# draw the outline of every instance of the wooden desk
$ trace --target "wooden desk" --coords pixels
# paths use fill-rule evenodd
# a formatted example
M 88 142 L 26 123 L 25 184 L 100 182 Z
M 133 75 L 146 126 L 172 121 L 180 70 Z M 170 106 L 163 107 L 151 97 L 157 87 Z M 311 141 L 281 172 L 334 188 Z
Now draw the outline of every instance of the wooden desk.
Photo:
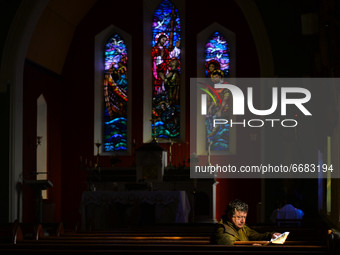
M 33 188 L 35 191 L 35 200 L 36 204 L 35 209 L 35 216 L 36 220 L 38 223 L 42 223 L 42 190 L 45 190 L 51 187 L 53 187 L 53 184 L 48 180 L 25 180 L 24 183 L 29 186 Z

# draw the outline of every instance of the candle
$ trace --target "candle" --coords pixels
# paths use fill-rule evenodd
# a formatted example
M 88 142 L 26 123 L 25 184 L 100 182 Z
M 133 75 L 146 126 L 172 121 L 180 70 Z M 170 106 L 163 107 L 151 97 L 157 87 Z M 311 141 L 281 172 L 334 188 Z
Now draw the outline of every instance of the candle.
M 133 143 L 135 143 L 135 139 L 133 139 Z
M 82 162 L 82 156 L 80 156 L 80 162 Z

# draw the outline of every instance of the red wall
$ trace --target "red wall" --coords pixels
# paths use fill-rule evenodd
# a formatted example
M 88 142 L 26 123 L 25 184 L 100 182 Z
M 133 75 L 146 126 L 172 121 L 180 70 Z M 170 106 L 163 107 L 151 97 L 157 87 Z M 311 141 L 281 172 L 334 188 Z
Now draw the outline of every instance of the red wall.
M 236 69 L 237 77 L 260 77 L 260 71 L 257 53 L 253 38 L 251 32 L 244 16 L 237 4 L 233 1 L 216 0 L 210 7 L 204 4 L 198 4 L 186 5 L 186 41 L 187 72 L 186 76 L 187 80 L 186 84 L 190 83 L 190 78 L 197 77 L 196 68 L 196 56 L 197 34 L 213 23 L 216 22 L 230 30 L 236 34 Z M 218 179 L 219 184 L 217 185 L 216 218 L 219 219 L 224 213 L 227 203 L 231 200 L 238 198 L 248 203 L 250 207 L 250 212 L 247 219 L 248 222 L 256 222 L 256 204 L 261 201 L 261 181 L 257 179 Z M 259 163 L 261 158 L 260 151 L 260 138 L 258 134 L 257 143 L 249 145 L 251 131 L 247 128 L 237 128 L 237 156 L 227 156 L 227 160 L 232 165 L 238 166 L 242 164 L 249 165 Z M 211 162 L 218 163 L 219 156 L 211 156 Z M 201 157 L 200 162 L 203 166 L 207 161 L 207 157 Z M 260 96 L 255 97 L 258 101 Z M 189 104 L 186 105 L 187 109 L 189 109 Z M 189 128 L 186 132 L 190 132 Z
M 99 0 L 77 27 L 62 73 L 63 80 L 56 80 L 27 66 L 25 67 L 24 96 L 25 100 L 24 121 L 24 164 L 26 173 L 35 168 L 35 161 L 34 150 L 29 147 L 30 140 L 35 139 L 36 108 L 36 100 L 43 90 L 49 109 L 48 127 L 49 131 L 48 159 L 51 170 L 51 180 L 55 186 L 50 191 L 50 197 L 56 205 L 56 221 L 60 220 L 72 227 L 80 218 L 79 208 L 81 195 L 86 188 L 85 182 L 86 176 L 85 172 L 79 168 L 80 155 L 84 159 L 95 161 L 93 154 L 94 110 L 94 36 L 112 24 L 132 35 L 132 49 L 133 55 L 128 57 L 132 62 L 133 77 L 132 112 L 132 137 L 138 143 L 142 143 L 142 129 L 136 127 L 141 126 L 143 110 L 143 23 L 143 1 L 137 1 L 127 0 L 123 1 Z M 259 77 L 260 73 L 258 59 L 254 42 L 246 21 L 241 11 L 233 1 L 215 0 L 213 6 L 202 4 L 195 5 L 196 1 L 186 1 L 185 19 L 186 59 L 186 90 L 189 91 L 190 78 L 196 77 L 196 56 L 197 34 L 211 24 L 216 22 L 236 33 L 237 53 L 237 77 Z M 261 193 L 260 180 L 248 180 L 220 179 L 217 188 L 217 219 L 223 214 L 228 201 L 235 198 L 243 199 L 250 205 L 251 211 L 247 221 L 254 222 L 256 218 L 256 205 L 260 200 Z M 229 156 L 230 163 L 235 165 L 244 164 L 254 164 L 260 162 L 260 142 L 255 143 L 249 146 L 250 134 L 248 128 L 237 128 L 237 156 Z M 28 222 L 33 218 L 32 194 L 24 188 L 24 217 Z M 182 159 L 185 154 L 187 160 L 190 153 L 188 144 L 176 144 L 173 148 L 173 158 Z M 132 156 L 122 156 L 120 166 L 131 166 Z M 109 166 L 109 157 L 101 157 L 100 162 L 103 167 Z M 190 124 L 187 120 L 186 127 L 186 142 L 189 142 L 190 130 Z M 189 116 L 189 100 L 186 100 L 186 115 Z M 203 156 L 201 162 L 207 159 Z
M 62 81 L 41 70 L 43 69 L 38 70 L 25 63 L 24 76 L 23 129 L 23 175 L 24 179 L 34 179 L 36 176 L 29 176 L 31 172 L 36 171 L 36 156 L 37 104 L 37 100 L 42 93 L 44 95 L 47 106 L 47 120 L 48 130 L 47 137 L 42 137 L 48 141 L 47 148 L 48 179 L 53 183 L 53 188 L 47 190 L 49 198 L 47 202 L 55 203 L 55 222 L 61 221 L 61 145 L 62 141 L 61 136 L 61 128 L 62 118 L 61 114 L 62 94 Z M 34 190 L 30 187 L 24 184 L 23 187 L 23 222 L 34 222 Z

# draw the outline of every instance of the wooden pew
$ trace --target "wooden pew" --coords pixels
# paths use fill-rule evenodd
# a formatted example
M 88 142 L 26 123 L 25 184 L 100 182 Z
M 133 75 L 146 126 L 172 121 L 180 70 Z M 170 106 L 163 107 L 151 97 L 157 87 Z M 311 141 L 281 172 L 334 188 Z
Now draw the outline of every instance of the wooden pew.
M 249 253 L 272 254 L 276 253 L 289 254 L 298 254 L 302 253 L 311 254 L 328 254 L 327 246 L 323 245 L 279 245 L 257 246 L 248 245 L 242 246 L 209 245 L 183 245 L 151 244 L 128 244 L 130 245 L 122 244 L 67 244 L 63 243 L 53 244 L 42 244 L 37 241 L 33 241 L 30 244 L 0 245 L 0 250 L 5 251 L 11 251 L 19 253 L 23 251 L 26 252 L 46 251 L 53 252 L 66 253 L 71 251 L 76 253 L 83 252 L 103 253 L 108 252 L 141 253 L 147 251 L 151 253 L 165 253 L 167 254 L 176 252 L 193 254 L 194 253 Z
M 28 240 L 19 241 L 16 245 L 0 245 L 0 250 L 8 252 L 11 254 L 23 254 L 25 250 L 31 253 L 43 254 L 41 251 L 50 254 L 64 253 L 62 254 L 86 253 L 90 252 L 97 253 L 107 253 L 115 252 L 127 254 L 158 253 L 172 254 L 175 252 L 179 252 L 187 254 L 206 253 L 226 253 L 230 254 L 241 253 L 274 254 L 272 253 L 293 254 L 328 254 L 328 249 L 325 242 L 320 237 L 318 229 L 307 229 L 296 231 L 299 235 L 314 237 L 313 236 L 320 238 L 315 240 L 295 241 L 288 241 L 283 245 L 279 245 L 271 244 L 267 246 L 259 246 L 245 245 L 239 246 L 211 245 L 209 240 L 212 231 L 206 229 L 193 226 L 188 227 L 174 228 L 159 227 L 146 229 L 139 229 L 85 232 L 74 234 L 66 233 L 59 236 L 40 237 L 38 241 Z M 197 230 L 201 231 L 200 236 L 192 234 L 197 234 Z M 261 230 L 258 232 L 265 232 Z
M 21 228 L 20 228 L 18 220 L 16 220 L 12 223 L 4 224 L 0 226 L 0 243 L 9 243 L 16 244 L 17 241 L 23 240 L 23 236 Z
M 96 242 L 107 243 L 111 242 L 112 243 L 159 243 L 186 244 L 194 243 L 197 244 L 209 244 L 211 232 L 203 233 L 199 233 L 199 235 L 193 235 L 194 231 L 179 232 L 177 233 L 165 230 L 161 231 L 156 232 L 140 233 L 139 231 L 127 232 L 108 231 L 102 232 L 97 231 L 95 232 L 84 232 L 80 234 L 71 234 L 61 235 L 59 239 L 55 237 L 44 237 L 40 239 L 41 241 L 53 243 L 54 240 L 65 241 L 69 243 L 81 243 L 85 241 L 93 243 Z M 288 238 L 288 243 L 291 245 L 311 245 L 318 244 L 316 245 L 326 244 L 318 233 L 314 233 L 313 229 L 304 229 L 304 230 L 297 232 L 294 239 L 292 233 Z M 298 240 L 298 237 L 304 236 L 303 240 Z
M 47 232 L 49 236 L 54 236 L 58 237 L 66 233 L 65 232 L 64 226 L 62 222 L 58 222 L 60 223 L 44 223 L 43 222 L 42 227 L 45 233 L 46 232 Z
M 60 243 L 71 244 L 81 244 L 85 243 L 92 244 L 163 244 L 174 245 L 172 244 L 181 245 L 191 244 L 200 245 L 211 245 L 210 240 L 186 239 L 122 239 L 81 239 L 82 238 L 76 239 L 65 239 L 61 240 L 48 238 L 43 238 L 45 239 L 39 240 L 39 243 L 44 244 L 56 244 Z M 286 241 L 285 245 L 325 245 L 325 243 L 321 241 Z M 23 240 L 18 242 L 18 244 L 32 243 L 30 240 Z M 245 243 L 239 242 L 234 245 L 245 245 Z M 253 242 L 256 243 L 265 243 L 268 241 L 261 241 L 259 242 Z
M 27 223 L 19 223 L 20 226 L 22 230 L 24 239 L 31 240 L 37 240 L 40 238 L 44 237 L 44 232 L 42 227 L 41 224 Z

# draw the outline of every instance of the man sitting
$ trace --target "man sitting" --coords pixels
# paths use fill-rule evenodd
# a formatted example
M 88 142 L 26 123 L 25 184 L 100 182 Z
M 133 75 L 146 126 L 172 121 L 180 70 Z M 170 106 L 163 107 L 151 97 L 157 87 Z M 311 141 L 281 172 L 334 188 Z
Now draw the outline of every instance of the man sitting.
M 271 238 L 275 238 L 281 234 L 268 232 L 261 234 L 250 228 L 245 224 L 248 211 L 248 205 L 241 201 L 236 199 L 230 202 L 227 207 L 226 211 L 226 215 L 223 215 L 221 219 L 218 223 L 215 231 L 211 238 L 211 242 L 214 244 L 234 245 L 234 241 L 253 241 L 270 240 Z

